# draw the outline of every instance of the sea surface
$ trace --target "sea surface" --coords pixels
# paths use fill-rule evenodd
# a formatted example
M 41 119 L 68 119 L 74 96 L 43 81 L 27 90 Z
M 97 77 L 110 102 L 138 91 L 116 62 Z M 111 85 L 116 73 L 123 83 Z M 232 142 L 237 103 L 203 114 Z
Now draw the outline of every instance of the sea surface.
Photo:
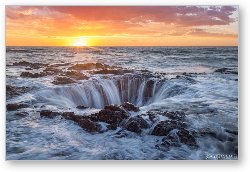
M 6 54 L 6 160 L 175 160 L 238 159 L 238 47 L 81 47 L 6 47 Z M 107 122 L 100 121 L 96 122 L 102 127 L 101 131 L 91 132 L 77 122 L 64 118 L 61 114 L 51 117 L 41 116 L 41 110 L 52 111 L 59 114 L 66 112 L 72 112 L 79 116 L 88 116 L 92 114 L 97 114 L 107 106 L 112 105 L 119 107 L 125 102 L 129 102 L 138 107 L 139 111 L 125 110 L 129 117 L 116 127 L 111 129 L 107 127 Z M 132 118 L 140 117 L 147 125 L 135 131 L 128 129 L 126 122 Z M 163 121 L 169 121 L 169 126 L 174 126 L 167 132 L 153 131 Z M 182 114 L 182 118 L 169 116 L 167 114 Z

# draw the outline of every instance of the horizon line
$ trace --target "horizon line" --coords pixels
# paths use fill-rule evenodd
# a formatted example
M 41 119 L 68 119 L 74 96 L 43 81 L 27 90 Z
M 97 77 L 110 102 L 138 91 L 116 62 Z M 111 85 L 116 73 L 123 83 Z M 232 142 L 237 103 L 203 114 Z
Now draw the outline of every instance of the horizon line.
M 145 46 L 143 45 L 144 46 L 137 45 L 139 46 L 125 46 L 127 45 L 122 46 L 118 46 L 114 45 L 110 46 L 109 45 L 105 46 L 101 45 L 103 46 L 68 46 L 54 45 L 56 46 L 50 45 L 39 45 L 35 46 L 25 45 L 24 46 L 18 45 L 7 45 L 4 47 L 73 47 L 78 48 L 99 47 L 237 47 L 240 45 L 209 45 L 205 46 L 207 45 L 202 46 L 204 45 L 198 46 L 195 45 L 191 46 L 193 45 L 187 46 L 181 46 L 183 45 L 179 46 L 163 45 L 151 45 Z

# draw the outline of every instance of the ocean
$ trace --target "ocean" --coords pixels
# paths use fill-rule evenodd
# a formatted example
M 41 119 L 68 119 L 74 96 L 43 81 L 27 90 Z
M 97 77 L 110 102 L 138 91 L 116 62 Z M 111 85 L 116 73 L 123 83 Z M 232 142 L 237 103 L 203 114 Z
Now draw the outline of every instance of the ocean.
M 177 160 L 238 159 L 238 47 L 6 47 L 6 160 Z

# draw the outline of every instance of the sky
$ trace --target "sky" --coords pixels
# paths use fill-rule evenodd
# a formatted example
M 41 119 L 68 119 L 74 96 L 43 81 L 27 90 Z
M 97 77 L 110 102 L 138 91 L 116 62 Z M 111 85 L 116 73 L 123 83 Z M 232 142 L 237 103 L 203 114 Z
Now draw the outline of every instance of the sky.
M 6 6 L 6 45 L 9 46 L 238 46 L 238 6 L 98 6 Z

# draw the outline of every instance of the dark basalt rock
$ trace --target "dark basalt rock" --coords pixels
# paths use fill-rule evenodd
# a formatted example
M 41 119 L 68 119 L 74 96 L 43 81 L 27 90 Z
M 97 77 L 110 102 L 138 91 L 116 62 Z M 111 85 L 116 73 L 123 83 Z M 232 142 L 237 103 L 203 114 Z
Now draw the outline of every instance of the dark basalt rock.
M 53 75 L 55 75 L 61 72 L 61 70 L 50 66 L 49 66 L 45 68 L 42 73 L 43 73 L 44 76 Z
M 210 136 L 216 138 L 217 136 L 216 132 L 213 131 L 208 128 L 204 128 L 206 129 L 202 129 L 195 134 L 198 134 L 200 136 Z
M 118 126 L 123 120 L 128 118 L 129 116 L 129 114 L 120 107 L 115 105 L 108 105 L 110 106 L 105 106 L 105 108 L 97 113 L 91 115 L 90 118 L 91 120 L 103 122 L 110 124 L 114 126 Z
M 85 80 L 89 78 L 90 77 L 88 77 L 85 75 L 79 72 L 75 71 L 68 71 L 63 74 L 69 77 L 72 78 L 73 78 L 77 80 Z
M 178 121 L 184 120 L 185 116 L 185 113 L 180 111 L 172 112 L 165 111 L 162 115 L 163 115 L 173 120 L 180 120 Z
M 80 109 L 86 109 L 89 108 L 83 105 L 79 105 L 75 108 Z
M 16 66 L 29 66 L 31 64 L 29 62 L 25 61 L 21 61 L 19 62 L 15 62 L 11 65 Z
M 125 128 L 130 131 L 137 133 L 140 133 L 142 130 L 142 128 L 148 128 L 149 126 L 149 124 L 141 117 L 131 117 L 127 122 L 125 125 Z
M 77 123 L 79 126 L 87 131 L 92 132 L 100 132 L 101 130 L 101 125 L 91 120 L 88 116 L 84 116 L 74 115 L 74 112 L 65 112 L 61 115 L 66 119 L 71 120 Z
M 238 131 L 228 130 L 230 129 L 225 129 L 226 132 L 234 135 L 238 135 Z
M 32 78 L 36 78 L 45 76 L 44 73 L 36 73 L 26 72 L 22 72 L 20 76 L 23 77 Z
M 44 110 L 40 111 L 40 116 L 42 117 L 53 118 L 59 115 L 62 115 L 58 112 L 54 112 L 49 110 Z
M 29 115 L 29 113 L 27 112 L 17 112 L 16 111 L 15 116 L 21 117 L 25 117 Z
M 81 127 L 87 131 L 92 132 L 100 132 L 101 130 L 101 125 L 97 123 L 92 121 L 89 119 L 85 118 L 81 118 L 81 119 L 77 121 L 77 124 Z
M 6 85 L 6 93 L 7 97 L 16 96 L 20 95 L 29 91 L 31 89 L 27 87 L 17 87 L 9 85 Z
M 37 63 L 32 63 L 25 61 L 21 61 L 19 62 L 15 62 L 11 65 L 16 66 L 29 66 L 30 68 L 37 69 L 47 66 L 49 64 Z
M 197 147 L 198 146 L 195 139 L 193 135 L 191 135 L 191 134 L 188 130 L 182 129 L 178 131 L 177 134 L 179 136 L 180 142 L 185 144 L 189 146 Z
M 133 71 L 132 70 L 124 69 L 101 69 L 103 70 L 94 71 L 90 73 L 97 74 L 111 74 L 118 75 L 122 75 L 126 73 L 133 73 Z
M 175 121 L 167 120 L 166 121 L 162 121 L 157 124 L 154 128 L 151 134 L 151 135 L 162 136 L 167 136 L 171 130 L 175 129 L 176 127 L 177 129 L 177 123 Z
M 224 74 L 238 74 L 238 71 L 234 71 L 233 69 L 225 68 L 221 68 L 217 69 L 213 72 L 216 72 Z
M 75 81 L 67 77 L 55 77 L 53 82 L 52 83 L 56 85 L 61 85 L 66 84 L 77 83 Z
M 139 107 L 138 107 L 131 103 L 127 102 L 126 102 L 122 104 L 122 108 L 123 106 L 126 110 L 130 111 L 139 112 Z
M 14 111 L 18 109 L 25 108 L 29 107 L 28 106 L 28 104 L 16 103 L 12 104 L 7 104 L 6 108 L 7 108 L 8 111 Z
M 86 63 L 84 64 L 77 64 L 68 68 L 70 70 L 87 70 L 98 69 L 102 69 L 109 68 L 110 66 L 105 64 L 97 63 Z

